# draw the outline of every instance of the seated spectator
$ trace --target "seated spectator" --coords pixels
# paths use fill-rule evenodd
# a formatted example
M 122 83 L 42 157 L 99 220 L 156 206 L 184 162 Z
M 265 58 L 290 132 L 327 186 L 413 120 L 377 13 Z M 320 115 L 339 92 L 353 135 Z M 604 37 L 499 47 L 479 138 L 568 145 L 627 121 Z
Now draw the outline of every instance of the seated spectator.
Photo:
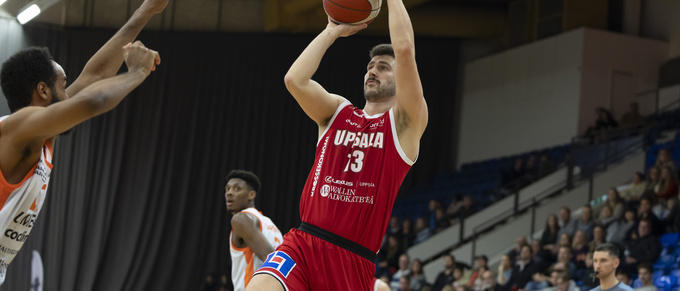
M 675 175 L 672 168 L 668 166 L 661 168 L 660 178 L 659 181 L 655 187 L 655 192 L 658 198 L 665 200 L 677 194 L 678 190 L 678 186 Z
M 522 248 L 518 259 L 513 269 L 509 285 L 518 289 L 524 288 L 528 282 L 532 280 L 533 275 L 541 270 L 543 266 L 540 266 L 532 260 L 533 256 L 532 250 L 529 245 L 522 246 Z
M 421 291 L 424 287 L 428 286 L 427 281 L 424 275 L 422 267 L 422 262 L 417 258 L 413 260 L 411 265 L 410 272 L 411 282 L 410 287 L 412 291 Z
M 429 202 L 428 210 L 425 216 L 426 217 L 428 218 L 428 226 L 430 229 L 430 231 L 434 233 L 436 228 L 436 210 L 444 207 L 440 200 L 432 199 Z
M 604 204 L 605 205 L 609 205 L 613 212 L 613 216 L 618 219 L 622 216 L 624 209 L 624 204 L 621 198 L 620 199 L 620 194 L 616 188 L 610 188 L 607 195 L 607 198 Z
M 542 248 L 550 250 L 554 253 L 555 247 L 558 241 L 558 235 L 560 228 L 556 214 L 550 214 L 546 220 L 546 224 L 541 237 L 540 244 Z
M 632 286 L 632 279 L 630 274 L 626 269 L 619 267 L 616 271 L 616 277 L 618 281 L 626 285 L 631 286 Z
M 565 272 L 560 272 L 557 276 L 555 281 L 556 287 L 555 291 L 578 291 L 581 289 L 579 289 L 574 281 L 569 279 L 569 275 Z
M 410 259 L 408 255 L 406 254 L 402 254 L 399 258 L 398 266 L 399 266 L 398 270 L 392 275 L 392 279 L 390 283 L 390 287 L 392 291 L 398 291 L 400 288 L 400 278 L 410 276 L 410 271 L 409 267 Z
M 399 238 L 402 234 L 402 230 L 401 228 L 402 226 L 399 218 L 395 216 L 391 216 L 389 226 L 386 233 L 386 236 L 393 235 Z
M 664 221 L 666 228 L 666 232 L 671 233 L 676 232 L 680 232 L 680 190 L 677 195 L 678 195 L 676 199 L 669 199 L 668 204 L 668 208 L 670 209 L 669 214 Z
M 536 156 L 534 155 L 530 155 L 527 159 L 524 172 L 525 173 L 523 177 L 521 178 L 524 180 L 523 185 L 528 185 L 532 183 L 537 180 L 538 168 L 537 169 Z
M 592 240 L 592 234 L 595 223 L 593 218 L 593 214 L 592 209 L 590 205 L 585 205 L 582 209 L 581 216 L 576 222 L 575 231 L 583 230 L 585 233 L 587 241 Z M 575 232 L 574 234 L 575 237 Z
M 606 239 L 606 230 L 600 225 L 596 225 L 593 231 L 593 239 L 589 244 L 589 252 L 594 252 L 596 247 L 600 245 L 607 242 Z
M 639 113 L 639 105 L 635 102 L 630 103 L 630 111 L 623 114 L 620 120 L 620 126 L 623 128 L 631 128 L 643 125 L 647 120 L 647 118 Z
M 488 259 L 486 255 L 480 255 L 475 257 L 475 264 L 473 268 L 470 272 L 471 273 L 468 277 L 468 281 L 467 285 L 472 288 L 476 280 L 480 278 L 484 272 L 488 270 Z
M 447 285 L 451 286 L 455 282 L 454 275 L 454 269 L 456 265 L 456 261 L 453 255 L 448 254 L 444 256 L 444 270 L 438 274 L 434 284 L 433 283 L 432 291 L 440 291 Z
M 525 169 L 523 160 L 521 157 L 516 159 L 513 168 L 507 172 L 503 174 L 503 187 L 507 189 L 508 191 L 513 192 L 519 190 L 522 186 L 520 181 L 525 174 Z
M 635 266 L 642 263 L 654 263 L 659 257 L 662 248 L 658 238 L 652 234 L 652 226 L 650 220 L 642 219 L 639 223 L 637 237 L 629 241 L 624 244 L 625 248 L 624 252 L 625 258 L 625 263 L 631 266 Z
M 613 223 L 608 227 L 607 232 L 607 241 L 615 244 L 619 246 L 623 246 L 623 243 L 629 239 L 631 234 L 634 230 L 637 223 L 637 217 L 636 212 L 632 209 L 627 209 L 624 213 L 624 217 L 620 220 Z
M 611 225 L 610 224 L 620 219 L 618 218 L 613 216 L 613 212 L 611 207 L 610 206 L 605 204 L 606 205 L 603 205 L 601 210 L 600 213 L 600 217 L 598 223 L 604 227 L 607 228 Z
M 458 218 L 462 220 L 477 212 L 477 206 L 475 202 L 473 197 L 469 195 L 465 196 L 464 196 L 461 209 L 458 213 Z
M 464 271 L 462 267 L 458 266 L 457 265 L 454 269 L 453 273 L 454 281 L 452 284 L 454 288 L 463 287 L 468 287 L 467 285 L 467 281 L 464 277 Z
M 415 233 L 415 237 L 413 241 L 414 246 L 415 245 L 429 238 L 432 234 L 431 230 L 430 230 L 424 217 L 421 217 L 416 220 L 415 229 L 414 228 Z
M 536 180 L 541 179 L 555 171 L 555 164 L 551 161 L 547 152 L 543 152 L 540 157 L 539 163 L 537 169 Z
M 402 228 L 401 226 L 402 234 L 401 232 L 402 245 L 404 249 L 407 249 L 413 245 L 413 241 L 415 236 L 413 232 L 413 230 L 412 223 L 410 219 L 404 219 L 402 222 Z
M 648 220 L 652 222 L 652 233 L 656 235 L 661 235 L 663 228 L 657 217 L 652 210 L 653 205 L 656 198 L 654 195 L 644 195 L 641 199 L 637 214 L 638 222 L 641 220 Z M 635 230 L 637 229 L 637 225 L 634 229 Z
M 462 206 L 462 202 L 461 195 L 459 194 L 455 194 L 452 198 L 450 203 L 446 210 L 447 217 L 451 217 L 455 218 L 456 217 L 458 212 Z
M 672 158 L 669 150 L 665 149 L 661 149 L 658 153 L 657 160 L 655 164 L 655 168 L 662 169 L 668 166 L 671 170 L 671 172 L 675 171 L 676 166 L 675 163 Z
M 644 174 L 640 173 L 641 172 L 636 172 L 633 177 L 632 181 L 628 188 L 621 192 L 621 196 L 624 200 L 631 201 L 638 201 L 641 197 L 647 188 L 647 182 L 645 179 Z
M 558 244 L 558 247 L 564 246 L 568 246 L 570 249 L 572 246 L 572 240 L 570 235 L 565 233 L 563 233 L 560 237 Z
M 517 256 L 520 252 L 522 248 L 523 247 L 528 245 L 527 238 L 523 236 L 519 236 L 516 241 L 516 245 L 508 252 L 509 257 L 510 255 L 511 260 L 515 261 Z
M 597 107 L 596 110 L 597 118 L 595 124 L 587 129 L 583 136 L 590 139 L 594 143 L 598 143 L 602 141 L 606 138 L 606 131 L 613 129 L 618 128 L 618 123 L 613 117 L 611 113 L 606 109 L 602 107 Z
M 450 226 L 450 222 L 449 218 L 445 215 L 445 212 L 443 208 L 437 208 L 435 211 L 435 233 L 444 230 Z
M 571 247 L 567 245 L 562 245 L 564 246 L 560 246 L 558 253 L 557 262 L 553 265 L 553 269 L 557 268 L 557 269 L 565 271 L 569 273 L 571 278 L 575 279 L 579 277 L 577 277 L 577 273 L 578 269 L 576 264 L 572 260 L 573 253 Z
M 403 251 L 400 245 L 400 240 L 395 235 L 389 235 L 388 238 L 387 243 L 383 245 L 383 246 L 376 256 L 377 263 L 376 274 L 379 277 L 384 274 L 388 274 L 391 276 L 399 267 L 399 259 Z
M 507 253 L 501 257 L 500 262 L 498 268 L 498 273 L 496 283 L 497 281 L 497 286 L 501 287 L 508 290 L 510 289 L 508 283 L 512 273 L 513 265 L 514 265 L 511 258 Z
M 410 286 L 410 277 L 408 276 L 402 276 L 401 278 L 400 276 L 399 284 L 397 289 L 390 289 L 393 291 L 411 291 Z
M 584 230 L 579 230 L 575 233 L 572 245 L 572 262 L 574 262 L 578 268 L 582 268 L 585 266 L 585 262 L 586 256 L 589 251 L 589 247 L 585 232 Z
M 650 190 L 655 192 L 656 193 L 655 189 L 656 189 L 660 179 L 660 172 L 659 168 L 655 167 L 651 167 L 648 171 L 646 190 Z
M 560 208 L 559 216 L 559 220 L 558 223 L 560 227 L 559 235 L 560 237 L 564 233 L 568 234 L 571 238 L 573 235 L 576 230 L 576 225 L 577 221 L 576 220 L 571 218 L 571 211 L 568 207 L 564 206 Z
M 550 263 L 554 261 L 554 257 L 551 252 L 550 250 L 544 249 L 541 247 L 540 240 L 536 239 L 533 239 L 531 245 L 534 256 L 533 260 L 537 263 Z
M 643 263 L 638 265 L 638 277 L 642 284 L 642 287 L 636 288 L 633 290 L 640 291 L 657 291 L 657 287 L 653 284 L 652 279 L 653 269 L 651 263 Z
M 479 276 L 474 282 L 472 288 L 471 286 L 471 290 L 476 291 L 491 291 L 495 290 L 496 284 L 496 277 L 494 273 L 489 270 L 485 270 L 482 274 L 480 278 Z

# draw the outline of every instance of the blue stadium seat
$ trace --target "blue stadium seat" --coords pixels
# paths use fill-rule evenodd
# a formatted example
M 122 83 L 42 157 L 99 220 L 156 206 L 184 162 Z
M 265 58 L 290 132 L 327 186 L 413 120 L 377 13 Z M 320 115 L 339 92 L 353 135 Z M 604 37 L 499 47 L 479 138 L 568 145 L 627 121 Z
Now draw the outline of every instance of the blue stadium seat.
M 678 278 L 674 276 L 665 275 L 658 278 L 658 279 L 654 281 L 654 285 L 658 288 L 659 291 L 669 291 L 677 289 L 678 283 Z
M 669 233 L 662 235 L 660 238 L 660 242 L 663 247 L 665 247 L 674 246 L 678 244 L 678 241 L 680 237 L 680 233 Z
M 634 280 L 633 279 L 631 286 L 633 288 L 638 288 L 642 287 L 642 283 L 640 279 L 638 278 Z

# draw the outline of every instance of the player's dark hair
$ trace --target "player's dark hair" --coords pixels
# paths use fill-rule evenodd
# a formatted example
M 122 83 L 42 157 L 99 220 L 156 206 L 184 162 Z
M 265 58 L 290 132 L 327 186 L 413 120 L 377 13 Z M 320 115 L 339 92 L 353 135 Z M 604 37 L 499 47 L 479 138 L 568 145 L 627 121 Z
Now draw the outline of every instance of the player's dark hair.
M 371 59 L 376 56 L 383 55 L 388 55 L 394 57 L 395 57 L 394 51 L 393 48 L 391 44 L 380 44 L 375 46 L 370 50 L 370 51 L 369 55 Z
M 0 75 L 0 84 L 7 101 L 10 112 L 14 112 L 31 104 L 33 92 L 40 82 L 45 82 L 54 93 L 57 74 L 52 63 L 53 59 L 47 48 L 35 47 L 30 47 L 12 55 L 8 60 L 3 63 Z
M 617 258 L 618 258 L 620 253 L 618 247 L 615 245 L 611 243 L 603 243 L 596 247 L 594 251 L 597 252 L 608 252 L 610 256 Z
M 238 178 L 244 180 L 249 187 L 254 191 L 257 193 L 259 193 L 261 185 L 259 178 L 252 172 L 251 171 L 241 170 L 233 170 L 231 171 L 230 171 L 226 178 L 227 182 L 231 179 L 234 178 Z

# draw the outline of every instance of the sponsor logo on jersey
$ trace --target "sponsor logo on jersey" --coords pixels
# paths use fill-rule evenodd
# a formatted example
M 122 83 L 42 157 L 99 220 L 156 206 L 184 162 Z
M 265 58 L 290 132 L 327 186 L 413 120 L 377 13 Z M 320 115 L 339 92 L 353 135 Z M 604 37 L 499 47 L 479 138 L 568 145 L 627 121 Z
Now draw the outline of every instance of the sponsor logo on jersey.
M 351 125 L 358 128 L 361 128 L 361 125 L 357 123 L 350 120 L 351 119 L 346 119 L 346 122 Z
M 348 186 L 352 187 L 354 184 L 354 182 L 341 180 L 336 180 L 332 177 L 330 176 L 326 176 L 325 178 L 325 182 L 335 184 Z
M 347 130 L 337 130 L 334 140 L 334 144 L 337 146 L 348 146 L 354 148 L 366 149 L 371 147 L 376 148 L 382 149 L 384 144 L 384 133 L 382 132 L 367 133 L 359 132 L 354 132 Z
M 318 181 L 323 163 L 329 137 L 326 137 L 324 141 L 324 142 L 320 156 L 315 170 L 311 191 L 311 195 L 313 198 Z
M 373 196 L 356 196 L 356 189 L 351 189 L 338 186 L 328 185 L 326 184 L 321 187 L 320 192 L 321 196 L 333 200 L 345 202 L 356 203 L 364 203 L 373 204 L 374 202 Z
M 366 182 L 360 182 L 359 181 L 358 186 L 363 187 L 375 187 L 375 184 L 374 183 Z
M 270 254 L 269 254 L 265 262 L 261 266 L 260 268 L 271 268 L 278 271 L 283 277 L 287 277 L 295 266 L 296 266 L 296 262 L 287 254 L 281 251 L 276 251 Z

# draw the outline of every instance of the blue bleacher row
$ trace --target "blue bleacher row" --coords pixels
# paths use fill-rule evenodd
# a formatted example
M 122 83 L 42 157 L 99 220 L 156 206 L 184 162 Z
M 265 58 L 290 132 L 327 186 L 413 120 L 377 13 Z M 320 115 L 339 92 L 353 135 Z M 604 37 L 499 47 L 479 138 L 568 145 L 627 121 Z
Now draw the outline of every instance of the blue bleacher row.
M 659 291 L 665 291 L 678 290 L 680 287 L 680 270 L 679 266 L 680 262 L 680 233 L 667 233 L 660 237 L 660 241 L 663 248 L 660 257 L 653 265 L 654 272 L 653 273 L 652 281 Z M 631 287 L 636 288 L 643 287 L 641 282 L 638 278 L 634 279 Z

